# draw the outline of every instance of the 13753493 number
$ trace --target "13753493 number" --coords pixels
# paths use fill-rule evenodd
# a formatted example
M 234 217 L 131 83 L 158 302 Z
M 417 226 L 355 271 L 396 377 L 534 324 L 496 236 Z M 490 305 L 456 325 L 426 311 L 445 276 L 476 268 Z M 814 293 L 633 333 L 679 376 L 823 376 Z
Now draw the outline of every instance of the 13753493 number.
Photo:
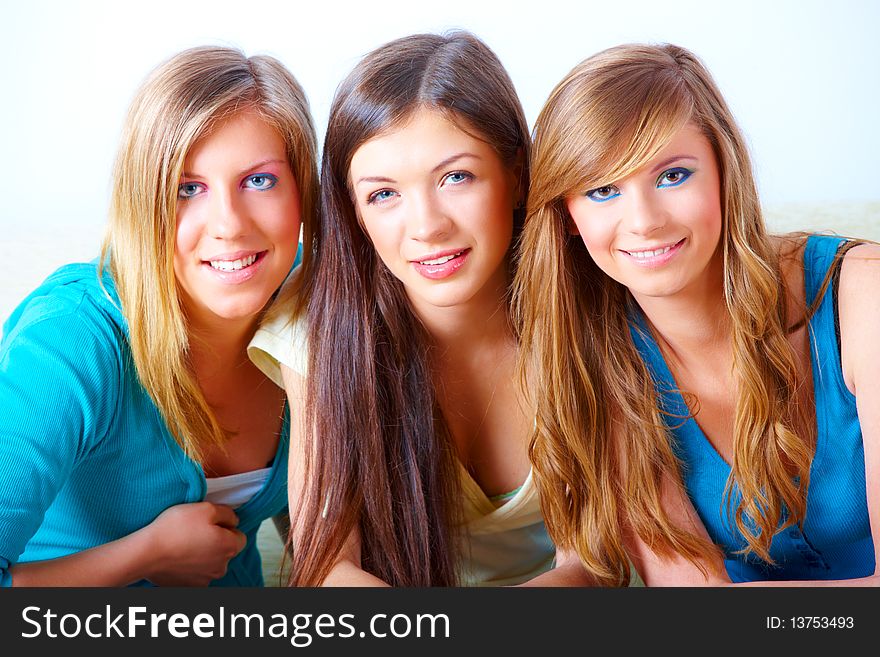
M 795 629 L 799 630 L 808 629 L 850 629 L 854 628 L 854 617 L 850 616 L 794 616 L 788 617 L 768 616 L 766 619 L 766 629 Z

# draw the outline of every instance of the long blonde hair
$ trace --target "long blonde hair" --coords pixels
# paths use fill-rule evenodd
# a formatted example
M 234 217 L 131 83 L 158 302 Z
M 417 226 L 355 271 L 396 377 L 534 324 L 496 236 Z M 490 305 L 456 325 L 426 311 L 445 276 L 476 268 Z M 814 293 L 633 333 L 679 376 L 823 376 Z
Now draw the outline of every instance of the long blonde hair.
M 268 56 L 245 57 L 239 50 L 221 47 L 197 47 L 179 53 L 155 69 L 135 96 L 125 122 L 114 172 L 108 227 L 102 248 L 101 267 L 110 269 L 128 327 L 131 352 L 141 382 L 156 404 L 175 439 L 189 456 L 199 460 L 206 444 L 222 444 L 227 437 L 208 404 L 189 364 L 188 353 L 190 342 L 186 317 L 180 302 L 173 265 L 178 187 L 187 151 L 218 122 L 244 110 L 255 111 L 277 130 L 287 146 L 287 155 L 300 192 L 303 227 L 307 252 L 318 198 L 315 132 L 304 91 L 280 61 Z
M 661 505 L 661 488 L 669 482 L 683 489 L 665 420 L 650 375 L 630 337 L 629 318 L 635 303 L 627 289 L 603 273 L 592 260 L 579 236 L 568 234 L 565 197 L 620 180 L 648 163 L 687 122 L 696 125 L 710 142 L 718 162 L 721 181 L 723 293 L 731 320 L 734 377 L 737 385 L 733 461 L 725 508 L 734 507 L 734 521 L 747 542 L 747 550 L 770 562 L 769 545 L 786 510 L 783 526 L 803 523 L 815 429 L 796 406 L 797 358 L 787 338 L 786 298 L 776 252 L 766 232 L 745 141 L 709 72 L 691 52 L 672 45 L 623 45 L 603 51 L 576 66 L 553 91 L 536 121 L 528 211 L 515 283 L 515 309 L 521 344 L 520 375 L 538 410 L 531 452 L 548 528 L 556 544 L 574 548 L 599 581 L 613 586 L 628 583 L 629 571 L 622 535 L 633 531 L 662 556 L 680 554 L 697 565 L 720 562 L 718 549 L 702 538 L 672 524 Z

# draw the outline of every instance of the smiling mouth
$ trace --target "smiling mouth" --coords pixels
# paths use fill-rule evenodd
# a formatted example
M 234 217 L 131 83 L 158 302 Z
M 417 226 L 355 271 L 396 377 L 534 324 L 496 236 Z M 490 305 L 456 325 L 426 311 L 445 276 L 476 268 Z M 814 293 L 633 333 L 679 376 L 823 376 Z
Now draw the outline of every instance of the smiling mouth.
M 681 244 L 684 240 L 684 238 L 677 242 L 660 248 L 651 250 L 631 251 L 624 250 L 624 252 L 636 259 L 641 260 L 647 259 L 659 256 L 669 252 L 670 250 L 675 248 Z
M 215 270 L 226 272 L 238 271 L 252 266 L 260 257 L 265 252 L 261 252 L 235 260 L 212 260 L 207 263 Z
M 466 249 L 464 249 L 458 252 L 440 257 L 432 259 L 416 261 L 420 264 L 428 266 L 435 266 L 444 264 L 462 255 Z

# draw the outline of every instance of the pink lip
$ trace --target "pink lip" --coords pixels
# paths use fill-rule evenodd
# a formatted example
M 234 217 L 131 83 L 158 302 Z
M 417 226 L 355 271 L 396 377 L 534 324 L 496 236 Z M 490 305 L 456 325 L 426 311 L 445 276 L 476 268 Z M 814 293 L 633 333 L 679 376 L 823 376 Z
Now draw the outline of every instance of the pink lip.
M 468 248 L 464 249 L 455 249 L 438 252 L 425 256 L 420 260 L 431 260 L 459 253 L 462 254 L 442 264 L 436 265 L 426 265 L 419 261 L 411 261 L 413 266 L 419 274 L 426 278 L 434 280 L 447 278 L 457 272 L 465 263 L 470 253 L 471 249 Z
M 212 260 L 235 260 L 245 258 L 251 255 L 257 255 L 255 262 L 249 266 L 239 270 L 227 271 L 222 271 L 211 266 L 210 261 L 203 261 L 202 266 L 203 270 L 216 281 L 225 284 L 236 285 L 248 281 L 258 274 L 262 270 L 266 257 L 267 251 L 235 251 L 221 256 L 213 257 Z
M 229 252 L 212 255 L 211 257 L 203 258 L 203 262 L 217 261 L 219 260 L 232 261 L 245 258 L 250 256 L 264 253 L 264 251 L 252 250 L 238 250 L 240 251 Z
M 662 266 L 666 264 L 678 254 L 685 243 L 686 238 L 683 238 L 677 242 L 670 243 L 654 246 L 650 250 L 662 249 L 671 246 L 670 250 L 659 255 L 643 258 L 637 258 L 627 251 L 622 249 L 618 251 L 622 254 L 631 262 L 639 266 L 647 268 L 654 268 Z M 644 251 L 649 250 L 648 248 L 640 248 L 633 251 Z

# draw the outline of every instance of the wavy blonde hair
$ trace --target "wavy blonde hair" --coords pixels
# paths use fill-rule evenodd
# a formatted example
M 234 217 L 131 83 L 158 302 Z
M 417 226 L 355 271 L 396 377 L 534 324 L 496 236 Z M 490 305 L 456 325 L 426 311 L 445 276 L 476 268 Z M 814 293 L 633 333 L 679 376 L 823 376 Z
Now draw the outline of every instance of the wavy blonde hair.
M 199 461 L 206 444 L 222 444 L 227 437 L 206 400 L 189 363 L 190 338 L 185 313 L 181 305 L 173 265 L 178 187 L 186 154 L 195 142 L 220 122 L 242 111 L 255 111 L 277 130 L 286 144 L 288 158 L 299 188 L 304 237 L 308 248 L 318 197 L 315 132 L 304 91 L 280 61 L 268 56 L 247 57 L 235 48 L 200 47 L 182 51 L 155 69 L 136 94 L 125 122 L 115 167 L 109 217 L 100 263 L 110 270 L 128 326 L 131 352 L 141 382 L 155 403 L 172 434 L 187 454 Z
M 634 45 L 610 48 L 578 64 L 553 91 L 536 121 L 528 211 L 515 283 L 515 311 L 521 346 L 520 378 L 538 410 L 531 452 L 548 530 L 556 544 L 575 549 L 588 569 L 604 584 L 621 585 L 629 582 L 629 567 L 621 536 L 633 531 L 663 557 L 678 553 L 705 571 L 705 563 L 720 564 L 720 551 L 706 540 L 672 524 L 661 504 L 661 489 L 670 482 L 683 491 L 677 460 L 672 450 L 664 416 L 649 373 L 633 343 L 628 319 L 636 304 L 627 289 L 603 273 L 591 259 L 579 235 L 569 235 L 566 197 L 619 180 L 646 165 L 688 122 L 698 127 L 709 141 L 719 164 L 723 223 L 721 241 L 725 303 L 731 319 L 734 378 L 737 386 L 732 473 L 727 485 L 725 502 L 750 550 L 769 562 L 769 544 L 780 527 L 803 523 L 816 430 L 796 406 L 797 371 L 795 353 L 787 338 L 786 297 L 775 248 L 766 232 L 746 144 L 710 73 L 692 53 L 675 45 Z

